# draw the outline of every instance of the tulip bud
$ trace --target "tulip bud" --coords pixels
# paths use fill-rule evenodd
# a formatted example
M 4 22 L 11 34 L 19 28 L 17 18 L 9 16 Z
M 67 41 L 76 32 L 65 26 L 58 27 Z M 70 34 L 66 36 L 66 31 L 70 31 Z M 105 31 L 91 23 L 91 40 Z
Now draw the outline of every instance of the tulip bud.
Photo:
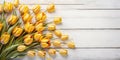
M 13 8 L 13 4 L 9 2 L 5 2 L 4 5 L 4 11 L 7 12 L 12 12 Z
M 32 18 L 32 17 L 29 13 L 25 13 L 22 15 L 22 19 L 24 23 L 31 22 Z
M 49 48 L 51 44 L 50 45 L 50 40 L 46 38 L 44 38 L 40 41 L 41 43 L 41 47 L 44 48 Z
M 11 25 L 15 24 L 18 20 L 18 17 L 15 15 L 11 15 L 8 19 L 8 23 Z
M 67 56 L 68 52 L 66 49 L 60 49 L 59 52 L 62 56 Z
M 17 47 L 17 51 L 22 52 L 26 49 L 26 46 L 24 45 L 20 45 Z
M 49 46 L 49 44 L 47 43 L 41 43 L 41 47 L 44 48 L 48 48 Z
M 39 42 L 44 43 L 49 43 L 51 41 L 49 39 L 45 38 L 44 38 Z
M 42 58 L 44 58 L 46 56 L 46 52 L 44 51 L 38 51 L 38 56 Z
M 60 17 L 55 17 L 54 20 L 55 25 L 56 24 L 60 24 L 62 22 L 62 18 Z
M 52 31 L 56 29 L 56 26 L 53 24 L 49 24 L 48 26 L 48 30 Z
M 26 35 L 24 39 L 24 41 L 25 45 L 29 45 L 32 44 L 33 40 L 32 35 Z
M 21 5 L 19 8 L 19 10 L 21 14 L 28 13 L 29 13 L 29 9 L 27 5 Z
M 56 47 L 60 47 L 61 46 L 61 42 L 57 40 L 55 40 L 54 42 L 53 40 L 53 45 Z
M 0 13 L 4 12 L 3 11 L 3 5 L 0 5 Z
M 61 37 L 62 34 L 60 30 L 55 30 L 54 33 L 56 36 Z
M 61 36 L 61 40 L 64 40 L 62 41 L 68 40 L 69 36 L 68 38 L 68 35 L 65 34 Z
M 41 9 L 40 5 L 36 5 L 33 7 L 33 11 L 35 14 L 40 13 L 40 9 Z
M 75 46 L 74 42 L 68 42 L 67 45 L 69 48 L 75 48 Z
M 10 34 L 6 32 L 2 34 L 0 40 L 2 44 L 7 44 L 8 43 L 10 38 Z
M 48 51 L 49 55 L 54 56 L 56 54 L 56 50 L 54 49 L 49 49 Z
M 38 32 L 42 32 L 45 28 L 43 25 L 43 23 L 37 22 L 35 25 L 35 30 Z
M 36 20 L 40 22 L 44 22 L 45 21 L 47 17 L 45 13 L 43 12 L 36 14 L 36 17 L 35 15 Z
M 0 32 L 2 30 L 3 26 L 2 22 L 0 22 Z
M 34 57 L 35 55 L 35 51 L 31 50 L 27 52 L 27 56 Z
M 34 34 L 34 37 L 35 41 L 39 41 L 42 36 L 42 34 L 37 32 Z
M 24 30 L 20 27 L 18 26 L 14 28 L 12 33 L 13 33 L 14 36 L 17 37 L 21 35 L 23 31 Z
M 34 25 L 28 22 L 28 24 L 27 22 L 24 26 L 24 28 L 27 33 L 31 33 L 34 29 Z
M 13 4 L 14 4 L 15 7 L 18 7 L 19 3 L 19 0 L 14 0 Z
M 51 32 L 47 32 L 49 33 L 46 33 L 46 37 L 50 39 L 54 36 L 53 35 Z
M 47 7 L 47 11 L 50 13 L 54 12 L 55 10 L 55 5 L 53 4 L 49 4 Z

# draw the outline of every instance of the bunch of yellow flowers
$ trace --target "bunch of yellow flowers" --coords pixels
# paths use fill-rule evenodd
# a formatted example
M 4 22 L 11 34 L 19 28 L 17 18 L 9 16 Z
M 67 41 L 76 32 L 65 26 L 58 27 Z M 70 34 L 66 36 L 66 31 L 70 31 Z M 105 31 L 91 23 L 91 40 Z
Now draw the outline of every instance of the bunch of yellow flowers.
M 75 46 L 74 42 L 70 41 L 68 35 L 63 33 L 59 30 L 55 26 L 62 23 L 62 18 L 60 17 L 54 17 L 53 21 L 51 22 L 47 22 L 47 14 L 45 13 L 51 13 L 55 12 L 55 5 L 53 4 L 49 4 L 46 9 L 46 11 L 42 11 L 40 5 L 34 5 L 32 9 L 32 13 L 31 11 L 27 5 L 19 5 L 19 0 L 14 0 L 14 2 L 13 3 L 9 2 L 4 2 L 4 4 L 2 5 L 0 5 L 0 14 L 1 12 L 0 19 L 0 60 L 7 60 L 11 58 L 16 58 L 18 57 L 28 55 L 26 56 L 34 57 L 36 55 L 40 56 L 41 58 L 45 58 L 45 57 L 47 53 L 51 56 L 55 56 L 58 51 L 62 56 L 67 56 L 68 52 L 67 49 L 65 49 L 61 48 L 66 46 L 65 45 L 69 48 L 75 48 Z M 55 48 L 59 48 L 60 49 L 55 49 Z M 20 11 L 19 12 L 15 12 L 18 11 Z M 18 15 L 17 13 L 18 13 L 20 14 Z M 33 19 L 34 18 L 36 19 Z

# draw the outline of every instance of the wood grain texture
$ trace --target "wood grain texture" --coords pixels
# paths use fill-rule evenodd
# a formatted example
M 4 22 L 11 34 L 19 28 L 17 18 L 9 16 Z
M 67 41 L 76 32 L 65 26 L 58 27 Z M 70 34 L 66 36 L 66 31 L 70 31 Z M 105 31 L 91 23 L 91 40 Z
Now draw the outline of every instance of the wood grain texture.
M 57 53 L 56 57 L 53 57 L 52 60 L 120 60 L 119 56 L 120 58 L 120 51 L 119 53 L 120 49 L 74 49 L 76 50 L 69 49 L 68 52 L 69 50 L 69 55 L 66 57 L 62 57 L 57 51 Z M 37 56 L 33 58 L 27 57 L 26 57 L 21 60 L 44 60 L 46 59 L 42 59 Z
M 62 30 L 63 34 L 67 34 L 66 33 L 70 36 L 70 40 L 75 42 L 76 43 L 76 47 L 120 47 L 120 43 L 119 45 L 120 39 L 120 30 Z

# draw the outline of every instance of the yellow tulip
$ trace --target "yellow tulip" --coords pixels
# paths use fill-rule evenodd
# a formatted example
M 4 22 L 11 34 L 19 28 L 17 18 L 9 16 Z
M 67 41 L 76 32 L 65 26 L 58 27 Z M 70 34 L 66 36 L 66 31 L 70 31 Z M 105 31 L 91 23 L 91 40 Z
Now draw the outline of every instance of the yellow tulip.
M 0 5 L 0 13 L 4 12 L 3 11 L 3 5 Z
M 34 37 L 35 41 L 39 41 L 41 39 L 42 35 L 41 33 L 36 32 L 34 35 Z
M 3 27 L 3 23 L 1 22 L 0 22 L 0 31 L 1 31 Z
M 46 33 L 46 37 L 50 39 L 54 36 L 53 35 L 51 32 L 47 32 L 49 33 Z
M 15 24 L 18 20 L 18 17 L 15 15 L 11 15 L 8 19 L 8 23 L 11 25 Z
M 33 40 L 32 35 L 26 35 L 24 38 L 24 43 L 25 45 L 29 45 L 32 44 Z
M 7 44 L 9 42 L 10 38 L 10 34 L 6 32 L 2 34 L 0 40 L 2 44 Z
M 54 20 L 55 25 L 56 24 L 60 24 L 62 22 L 62 18 L 60 17 L 55 17 Z
M 27 52 L 27 56 L 34 57 L 35 55 L 35 51 L 31 50 Z
M 44 48 L 49 48 L 51 44 L 50 45 L 50 40 L 48 38 L 44 38 L 40 41 L 41 43 L 41 47 Z
M 44 48 L 48 48 L 49 46 L 49 44 L 47 43 L 41 43 L 41 47 Z
M 36 17 L 35 15 L 36 20 L 40 22 L 44 22 L 45 21 L 47 17 L 45 13 L 43 12 L 36 14 Z
M 60 30 L 55 30 L 54 33 L 56 36 L 61 37 L 62 34 Z
M 61 42 L 59 40 L 55 40 L 54 42 L 53 40 L 53 46 L 57 47 L 61 47 Z
M 49 49 L 48 52 L 49 55 L 54 56 L 56 54 L 56 50 L 54 49 Z
M 4 5 L 4 11 L 7 12 L 12 12 L 13 8 L 13 4 L 10 2 L 5 2 Z
M 47 7 L 47 11 L 50 13 L 55 11 L 55 5 L 53 4 L 49 4 Z
M 49 43 L 51 41 L 47 38 L 43 38 L 40 42 L 43 43 Z
M 34 25 L 28 22 L 28 24 L 27 22 L 24 26 L 24 28 L 27 33 L 31 33 L 34 29 Z
M 26 48 L 26 46 L 24 45 L 20 45 L 17 47 L 17 51 L 21 52 L 25 50 Z
M 42 58 L 44 58 L 46 56 L 46 52 L 44 51 L 38 51 L 38 56 Z
M 29 9 L 27 5 L 21 5 L 19 8 L 19 10 L 21 14 L 28 13 L 29 13 Z
M 43 23 L 37 22 L 35 25 L 35 30 L 38 32 L 42 32 L 45 28 L 43 25 Z
M 18 7 L 19 3 L 19 0 L 14 0 L 13 4 L 14 4 L 15 7 Z
M 68 42 L 67 45 L 69 48 L 75 48 L 75 46 L 74 42 Z
M 34 6 L 33 7 L 33 11 L 35 14 L 40 13 L 41 6 L 40 5 L 36 5 Z
M 59 52 L 62 56 L 67 56 L 68 52 L 66 49 L 60 49 Z
M 31 22 L 32 18 L 32 17 L 29 13 L 25 13 L 22 15 L 22 19 L 24 23 Z
M 18 26 L 14 28 L 12 33 L 13 33 L 14 36 L 17 37 L 21 35 L 23 31 L 24 30 L 20 27 Z
M 49 24 L 48 26 L 48 30 L 52 31 L 56 29 L 56 26 L 53 24 Z
M 69 38 L 67 34 L 63 34 L 61 37 L 61 40 L 66 41 L 64 40 L 68 40 L 68 38 Z

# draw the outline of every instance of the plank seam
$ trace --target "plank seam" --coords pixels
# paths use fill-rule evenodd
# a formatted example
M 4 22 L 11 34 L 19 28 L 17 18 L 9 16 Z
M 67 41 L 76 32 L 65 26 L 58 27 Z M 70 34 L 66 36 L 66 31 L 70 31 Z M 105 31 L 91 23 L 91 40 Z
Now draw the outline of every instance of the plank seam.
M 75 49 L 120 49 L 120 47 L 75 47 Z M 72 49 L 72 48 L 68 48 L 68 47 L 53 48 L 53 49 Z M 52 47 L 51 47 L 52 48 Z
M 57 28 L 60 30 L 120 30 L 120 28 Z

